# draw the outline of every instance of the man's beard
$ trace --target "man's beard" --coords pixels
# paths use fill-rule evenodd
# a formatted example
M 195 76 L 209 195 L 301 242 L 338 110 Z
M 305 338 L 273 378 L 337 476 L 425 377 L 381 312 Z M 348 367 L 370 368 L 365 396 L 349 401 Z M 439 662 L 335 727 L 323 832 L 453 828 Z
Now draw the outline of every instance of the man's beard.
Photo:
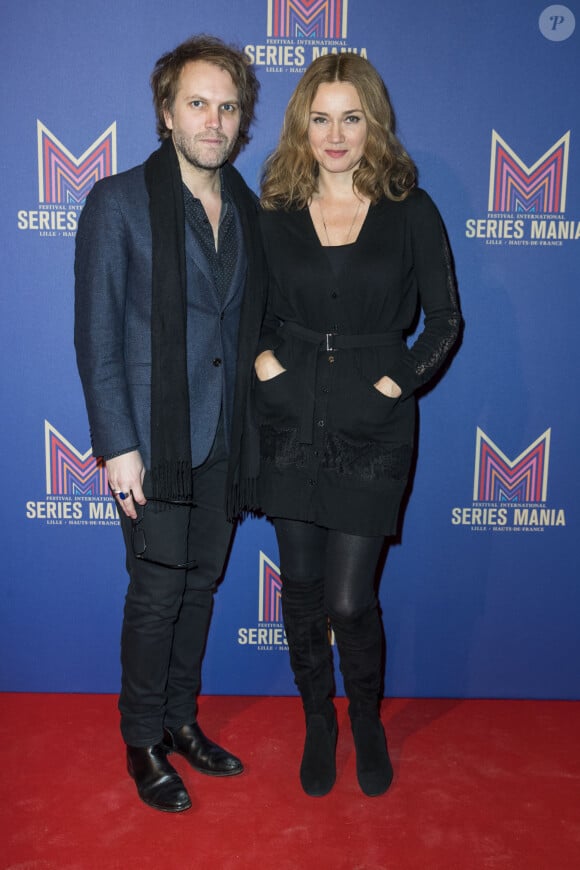
M 220 147 L 211 147 L 190 137 L 182 136 L 174 136 L 174 142 L 176 149 L 190 165 L 197 169 L 206 170 L 214 170 L 220 168 L 227 160 L 233 150 L 235 143 L 224 137 Z

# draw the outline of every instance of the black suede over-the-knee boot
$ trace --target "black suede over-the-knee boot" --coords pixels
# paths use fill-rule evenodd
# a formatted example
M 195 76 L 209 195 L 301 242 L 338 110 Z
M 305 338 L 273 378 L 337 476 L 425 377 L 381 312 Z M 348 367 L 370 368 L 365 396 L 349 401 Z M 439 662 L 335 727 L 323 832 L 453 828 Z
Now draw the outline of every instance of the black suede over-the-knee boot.
M 362 791 L 369 796 L 377 796 L 384 793 L 392 783 L 393 771 L 388 752 L 385 734 L 379 715 L 379 705 L 382 687 L 383 637 L 382 627 L 377 604 L 350 620 L 330 614 L 340 657 L 340 666 L 349 703 L 349 711 L 356 752 L 357 777 Z
M 300 778 L 303 789 L 309 796 L 323 796 L 332 789 L 336 776 L 335 756 L 337 735 L 337 725 L 335 709 L 332 700 L 334 689 L 334 679 L 332 655 L 328 632 L 328 622 L 324 607 L 323 579 L 306 584 L 295 582 L 283 576 L 282 581 L 282 605 L 284 624 L 289 647 L 290 661 L 296 684 L 301 696 L 306 719 L 306 735 L 303 756 L 300 769 Z

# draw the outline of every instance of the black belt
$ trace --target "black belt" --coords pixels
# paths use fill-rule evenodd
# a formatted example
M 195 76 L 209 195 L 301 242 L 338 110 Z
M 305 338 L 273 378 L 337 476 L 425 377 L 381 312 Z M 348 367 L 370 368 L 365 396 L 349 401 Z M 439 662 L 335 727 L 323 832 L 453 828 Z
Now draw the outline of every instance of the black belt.
M 285 322 L 278 328 L 278 333 L 282 335 L 286 333 L 312 345 L 311 350 L 307 351 L 307 367 L 310 371 L 312 380 L 311 389 L 307 390 L 303 398 L 299 438 L 300 443 L 311 444 L 313 440 L 313 424 L 315 397 L 317 352 L 332 352 L 345 349 L 356 349 L 381 346 L 393 346 L 402 344 L 402 335 L 400 331 L 383 333 L 357 334 L 321 333 L 292 322 Z

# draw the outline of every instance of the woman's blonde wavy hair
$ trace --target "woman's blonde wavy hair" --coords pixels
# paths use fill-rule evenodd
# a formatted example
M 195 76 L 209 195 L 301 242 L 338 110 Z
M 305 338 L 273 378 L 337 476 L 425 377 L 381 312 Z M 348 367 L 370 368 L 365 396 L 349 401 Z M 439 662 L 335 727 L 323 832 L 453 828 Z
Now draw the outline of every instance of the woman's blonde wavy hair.
M 314 60 L 304 73 L 288 104 L 278 145 L 266 162 L 261 182 L 261 203 L 265 209 L 305 208 L 318 188 L 318 166 L 308 142 L 310 110 L 319 86 L 324 83 L 350 82 L 357 90 L 367 123 L 368 134 L 363 158 L 353 177 L 353 186 L 375 204 L 383 195 L 392 200 L 403 200 L 417 182 L 416 167 L 395 135 L 395 117 L 386 86 L 378 73 L 369 61 L 353 53 L 323 55 Z

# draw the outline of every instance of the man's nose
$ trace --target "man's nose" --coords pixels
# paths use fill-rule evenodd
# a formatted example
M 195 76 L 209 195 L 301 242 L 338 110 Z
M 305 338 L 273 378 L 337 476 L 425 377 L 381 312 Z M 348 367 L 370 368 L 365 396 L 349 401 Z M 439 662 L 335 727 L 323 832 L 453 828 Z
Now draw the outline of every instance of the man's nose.
M 219 128 L 221 125 L 221 115 L 219 107 L 215 107 L 209 106 L 207 111 L 206 122 L 207 127 L 215 128 Z

